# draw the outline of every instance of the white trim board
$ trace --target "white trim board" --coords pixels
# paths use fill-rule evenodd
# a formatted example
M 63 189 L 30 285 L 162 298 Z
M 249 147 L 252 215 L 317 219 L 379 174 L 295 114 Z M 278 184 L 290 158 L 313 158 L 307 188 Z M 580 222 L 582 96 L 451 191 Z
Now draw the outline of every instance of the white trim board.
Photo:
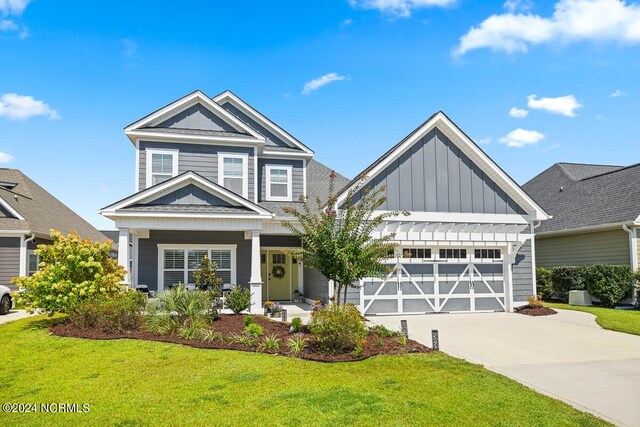
M 20 220 L 25 221 L 26 219 L 15 209 L 4 199 L 0 196 L 0 205 L 1 205 L 10 213 L 17 219 Z
M 438 112 L 416 130 L 393 150 L 385 155 L 368 173 L 361 184 L 365 185 L 428 133 L 436 127 L 447 136 L 464 154 L 485 171 L 490 178 L 495 182 L 517 203 L 527 210 L 532 220 L 545 220 L 551 217 L 530 197 L 485 153 L 467 136 L 442 112 Z M 359 183 L 355 181 L 341 192 L 336 203 L 339 205 L 344 201 L 349 191 Z

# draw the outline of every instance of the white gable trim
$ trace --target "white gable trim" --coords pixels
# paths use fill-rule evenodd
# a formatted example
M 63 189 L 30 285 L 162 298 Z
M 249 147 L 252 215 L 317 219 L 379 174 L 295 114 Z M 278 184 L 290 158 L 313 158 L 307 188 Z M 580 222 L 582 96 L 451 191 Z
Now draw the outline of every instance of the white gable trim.
M 171 116 L 179 113 L 190 107 L 199 103 L 226 122 L 230 125 L 248 134 L 261 141 L 266 140 L 261 135 L 222 108 L 220 105 L 213 101 L 201 91 L 198 90 L 190 94 L 133 123 L 125 128 L 125 132 L 127 135 L 131 132 L 143 127 L 159 123 Z
M 287 132 L 269 119 L 253 108 L 241 99 L 231 92 L 227 90 L 214 98 L 213 100 L 220 105 L 226 102 L 230 103 L 261 124 L 266 128 L 279 137 L 293 146 L 300 149 L 308 154 L 313 154 L 314 152 L 303 144 L 298 141 Z
M 1 205 L 10 213 L 16 218 L 19 220 L 26 220 L 21 214 L 10 205 L 1 196 L 0 198 L 0 205 Z
M 429 120 L 419 128 L 408 138 L 391 152 L 386 155 L 381 161 L 370 170 L 364 180 L 365 185 L 428 133 L 436 127 L 448 137 L 461 151 L 475 163 L 517 203 L 526 209 L 532 220 L 545 220 L 551 217 L 529 196 L 485 153 L 468 137 L 442 112 L 438 112 Z M 337 200 L 338 205 L 344 201 L 348 193 L 358 182 L 354 182 L 342 191 Z
M 185 173 L 157 185 L 144 190 L 118 202 L 102 209 L 99 213 L 106 216 L 114 216 L 117 210 L 125 208 L 134 204 L 148 202 L 185 186 L 189 184 L 193 184 L 206 191 L 211 193 L 232 204 L 243 206 L 263 216 L 269 217 L 273 217 L 273 214 L 256 204 L 228 190 L 221 186 L 210 181 L 191 171 Z M 161 213 L 162 217 L 170 214 Z

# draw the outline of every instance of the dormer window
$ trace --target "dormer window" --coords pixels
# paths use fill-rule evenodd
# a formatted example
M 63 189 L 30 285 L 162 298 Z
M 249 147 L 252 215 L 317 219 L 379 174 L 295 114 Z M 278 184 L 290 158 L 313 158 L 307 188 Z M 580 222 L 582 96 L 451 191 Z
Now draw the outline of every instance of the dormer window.
M 219 184 L 229 190 L 246 198 L 248 198 L 248 155 L 242 154 L 219 153 L 218 158 L 218 172 Z
M 266 201 L 292 201 L 292 166 L 270 165 L 266 165 Z
M 165 181 L 177 175 L 178 173 L 178 150 L 169 150 L 147 149 L 146 152 L 147 160 L 146 187 L 150 187 Z

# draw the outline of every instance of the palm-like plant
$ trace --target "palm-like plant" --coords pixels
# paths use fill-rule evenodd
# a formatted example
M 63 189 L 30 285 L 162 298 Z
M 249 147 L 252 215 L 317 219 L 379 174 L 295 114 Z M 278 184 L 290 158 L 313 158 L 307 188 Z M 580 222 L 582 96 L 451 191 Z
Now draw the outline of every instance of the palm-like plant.
M 183 328 L 205 328 L 210 317 L 211 303 L 211 297 L 209 293 L 200 291 L 188 291 L 184 286 L 180 285 L 170 290 L 161 292 L 154 299 L 150 301 L 147 307 L 147 317 L 145 322 L 147 327 L 151 332 L 163 334 L 169 334 Z

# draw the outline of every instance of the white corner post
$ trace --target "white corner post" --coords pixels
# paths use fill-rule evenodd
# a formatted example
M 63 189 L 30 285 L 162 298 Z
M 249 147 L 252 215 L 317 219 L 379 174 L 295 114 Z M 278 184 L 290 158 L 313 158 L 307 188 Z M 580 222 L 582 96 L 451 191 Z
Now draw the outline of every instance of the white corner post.
M 505 254 L 503 268 L 505 300 L 505 312 L 513 312 L 513 282 L 512 269 L 513 263 L 515 259 L 514 249 L 512 244 L 508 242 L 507 247 L 507 253 Z
M 122 284 L 129 285 L 131 284 L 130 264 L 130 260 L 129 231 L 128 229 L 119 229 L 118 246 L 118 264 L 122 266 L 126 270 L 126 274 L 122 283 Z
M 27 276 L 28 251 L 28 247 L 27 242 L 25 236 L 20 236 L 19 263 L 19 276 L 22 277 Z
M 260 257 L 260 232 L 256 230 L 251 230 L 251 275 L 249 283 L 251 295 L 251 301 L 250 312 L 257 313 L 260 311 L 262 304 L 262 285 Z

